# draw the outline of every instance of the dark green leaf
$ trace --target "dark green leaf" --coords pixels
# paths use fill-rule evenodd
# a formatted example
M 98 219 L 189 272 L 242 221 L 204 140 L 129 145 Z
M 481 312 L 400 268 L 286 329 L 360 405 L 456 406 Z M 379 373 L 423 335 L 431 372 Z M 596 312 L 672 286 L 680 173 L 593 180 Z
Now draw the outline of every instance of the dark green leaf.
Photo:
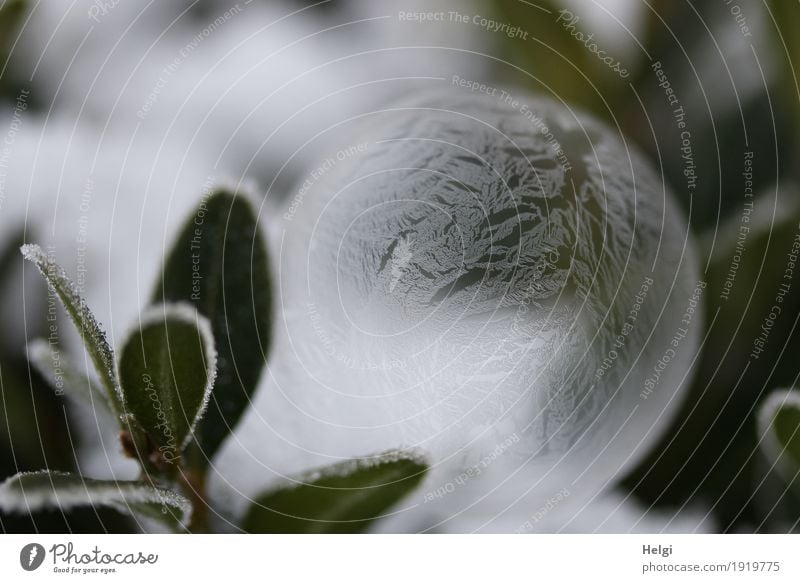
M 99 480 L 89 479 L 76 474 L 60 472 L 39 471 L 18 474 L 10 478 L 0 485 L 0 510 L 7 512 L 30 513 L 51 508 L 60 508 L 65 511 L 79 506 L 110 507 L 125 513 L 139 512 L 155 518 L 163 515 L 179 522 L 187 520 L 191 512 L 191 505 L 184 497 L 172 491 L 155 487 L 143 482 Z
M 62 268 L 49 258 L 38 245 L 25 245 L 20 248 L 24 258 L 35 265 L 59 298 L 78 330 L 88 353 L 109 397 L 109 401 L 117 414 L 120 409 L 121 394 L 114 369 L 115 363 L 113 352 L 106 339 L 106 334 Z
M 154 293 L 154 302 L 186 301 L 191 303 L 210 320 L 219 355 L 217 380 L 208 411 L 199 428 L 199 438 L 205 458 L 210 459 L 236 424 L 250 401 L 250 397 L 257 386 L 269 346 L 271 295 L 267 250 L 253 208 L 243 196 L 219 191 L 205 200 L 183 228 L 165 262 L 163 276 Z
M 214 382 L 216 359 L 213 336 L 208 321 L 189 305 L 164 305 L 151 308 L 142 315 L 139 328 L 124 343 L 120 357 L 120 379 L 126 411 L 132 414 L 166 461 L 170 462 L 177 458 L 190 440 L 195 426 L 204 413 Z
M 243 529 L 252 533 L 361 533 L 375 520 L 385 515 L 390 508 L 419 484 L 427 469 L 427 465 L 421 458 L 402 452 L 392 452 L 379 456 L 342 463 L 304 477 L 288 487 L 263 494 L 252 505 L 243 523 Z

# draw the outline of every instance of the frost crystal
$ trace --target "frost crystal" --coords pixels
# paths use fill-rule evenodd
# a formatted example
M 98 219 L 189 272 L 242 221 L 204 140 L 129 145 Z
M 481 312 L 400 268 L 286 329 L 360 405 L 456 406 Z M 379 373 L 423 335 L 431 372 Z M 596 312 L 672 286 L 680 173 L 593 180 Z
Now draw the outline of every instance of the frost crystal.
M 523 479 L 519 498 L 541 492 L 540 501 L 567 485 L 575 492 L 597 492 L 647 452 L 674 410 L 697 345 L 698 322 L 681 323 L 698 281 L 686 222 L 648 163 L 619 135 L 589 117 L 520 92 L 508 100 L 450 90 L 430 93 L 412 102 L 374 113 L 365 123 L 364 152 L 340 161 L 308 189 L 285 228 L 280 261 L 283 320 L 272 359 L 274 384 L 243 434 L 259 432 L 262 441 L 275 438 L 283 449 L 297 450 L 282 456 L 250 451 L 277 473 L 292 470 L 290 456 L 312 463 L 397 447 L 417 447 L 429 453 L 442 478 L 476 466 L 481 477 L 497 468 L 504 479 Z M 656 384 L 645 385 L 654 367 L 662 367 Z M 435 471 L 427 483 L 437 487 Z
M 130 512 L 136 505 L 151 505 L 167 507 L 182 520 L 187 519 L 191 512 L 191 506 L 187 499 L 173 491 L 155 487 L 143 482 L 130 482 L 88 479 L 73 473 L 42 471 L 21 473 L 8 479 L 0 485 L 0 511 L 26 513 L 52 508 L 58 508 L 65 510 L 81 506 L 105 506 L 114 508 L 121 512 Z

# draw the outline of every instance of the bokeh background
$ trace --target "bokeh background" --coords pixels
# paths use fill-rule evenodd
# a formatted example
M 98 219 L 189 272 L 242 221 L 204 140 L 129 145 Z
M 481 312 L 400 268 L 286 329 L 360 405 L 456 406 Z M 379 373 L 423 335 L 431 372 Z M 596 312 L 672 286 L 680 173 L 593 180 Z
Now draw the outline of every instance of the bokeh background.
M 27 364 L 26 342 L 50 334 L 48 293 L 23 266 L 17 247 L 27 241 L 52 246 L 114 338 L 123 333 L 143 303 L 171 234 L 210 184 L 226 180 L 260 193 L 264 217 L 290 197 L 307 167 L 347 121 L 381 104 L 453 76 L 504 86 L 522 86 L 580 107 L 616 127 L 646 152 L 671 186 L 693 227 L 708 291 L 705 306 L 706 328 L 697 373 L 677 421 L 645 462 L 623 481 L 615 495 L 637 505 L 630 517 L 613 504 L 604 510 L 619 517 L 595 521 L 619 532 L 641 528 L 641 516 L 659 515 L 662 521 L 643 524 L 662 531 L 689 510 L 698 518 L 683 528 L 733 532 L 785 532 L 799 529 L 800 489 L 796 480 L 774 472 L 762 454 L 756 420 L 759 405 L 773 390 L 795 386 L 800 368 L 800 279 L 788 290 L 763 352 L 756 360 L 749 355 L 777 294 L 800 221 L 798 138 L 800 133 L 800 4 L 795 0 L 513 0 L 423 1 L 180 0 L 157 2 L 58 0 L 0 0 L 0 454 L 0 479 L 23 470 L 47 468 L 98 474 L 115 473 L 113 436 L 102 419 L 57 397 Z M 3 532 L 126 532 L 137 527 L 112 512 L 86 510 L 0 517 Z M 406 22 L 399 12 L 452 11 L 469 16 L 468 21 Z M 665 79 L 684 109 L 686 128 L 680 131 L 665 91 Z M 605 64 L 589 48 L 591 41 L 624 66 L 624 77 Z M 687 156 L 684 131 L 691 133 L 691 160 Z M 65 323 L 64 349 L 73 348 Z M 103 446 L 84 452 L 100 435 Z M 751 230 L 740 238 L 744 215 Z M 493 31 L 489 21 L 510 25 Z

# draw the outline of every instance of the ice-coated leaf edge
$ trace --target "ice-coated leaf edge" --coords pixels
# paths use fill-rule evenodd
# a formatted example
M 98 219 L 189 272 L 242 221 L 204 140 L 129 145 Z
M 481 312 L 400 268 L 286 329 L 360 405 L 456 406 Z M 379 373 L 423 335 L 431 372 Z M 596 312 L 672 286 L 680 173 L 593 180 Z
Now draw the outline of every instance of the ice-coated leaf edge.
M 346 477 L 358 471 L 369 469 L 388 463 L 392 463 L 400 461 L 410 461 L 429 469 L 429 459 L 418 449 L 410 448 L 408 449 L 394 449 L 375 455 L 341 461 L 316 469 L 309 470 L 300 474 L 295 478 L 286 478 L 279 483 L 261 492 L 258 497 L 268 496 L 284 490 L 290 490 L 303 487 L 315 487 L 328 490 L 340 490 L 340 488 L 334 488 L 315 486 L 314 483 L 322 479 L 332 477 Z M 344 488 L 348 492 L 350 488 Z
M 81 506 L 105 506 L 129 514 L 136 511 L 135 504 L 156 504 L 168 506 L 180 512 L 180 522 L 188 521 L 192 511 L 191 503 L 186 498 L 174 491 L 155 487 L 143 482 L 102 480 L 89 479 L 73 473 L 43 470 L 34 472 L 21 472 L 5 480 L 0 486 L 0 510 L 9 513 L 29 513 L 47 509 L 58 508 L 65 510 Z M 22 481 L 40 478 L 44 481 L 56 478 L 75 478 L 75 485 L 68 487 L 62 487 L 48 491 L 31 491 L 35 488 L 32 484 L 26 491 Z
M 39 245 L 27 243 L 20 248 L 23 257 L 36 266 L 38 270 L 55 292 L 77 329 L 89 354 L 94 366 L 108 393 L 113 408 L 118 414 L 124 399 L 115 371 L 115 360 L 113 351 L 108 343 L 105 332 L 89 308 L 85 301 L 76 290 L 75 286 L 62 267 L 48 258 Z
M 61 355 L 64 383 L 63 394 L 78 401 L 92 405 L 99 403 L 105 411 L 113 412 L 107 396 L 94 382 L 90 377 L 86 377 L 75 368 L 66 355 Z M 55 371 L 52 365 L 52 351 L 48 342 L 43 339 L 35 339 L 28 344 L 27 349 L 28 359 L 32 366 L 52 389 L 58 394 L 59 389 L 54 382 Z M 73 385 L 73 381 L 81 382 L 82 388 Z
M 782 389 L 771 392 L 761 404 L 756 415 L 756 419 L 761 449 L 770 462 L 775 465 L 778 471 L 793 480 L 798 468 L 793 469 L 788 467 L 786 446 L 780 442 L 774 429 L 773 424 L 780 410 L 788 406 L 800 410 L 800 391 L 788 389 Z M 800 426 L 797 430 L 800 436 Z
M 254 210 L 260 205 L 261 198 L 257 181 L 251 178 L 238 179 L 232 176 L 222 176 L 214 181 L 214 186 L 208 190 L 213 194 L 223 192 L 235 196 L 244 197 Z M 257 216 L 257 213 L 253 213 Z
M 190 424 L 189 431 L 180 446 L 181 450 L 185 449 L 192 439 L 199 423 L 205 414 L 215 382 L 217 373 L 217 353 L 215 345 L 215 341 L 209 320 L 204 316 L 192 305 L 186 302 L 169 302 L 149 306 L 142 311 L 136 323 L 126 335 L 120 346 L 125 346 L 143 329 L 148 326 L 161 324 L 168 318 L 172 318 L 182 323 L 196 326 L 200 334 L 204 347 L 204 357 L 207 373 L 207 380 L 202 400 L 195 417 Z M 121 371 L 117 370 L 116 373 L 119 377 Z

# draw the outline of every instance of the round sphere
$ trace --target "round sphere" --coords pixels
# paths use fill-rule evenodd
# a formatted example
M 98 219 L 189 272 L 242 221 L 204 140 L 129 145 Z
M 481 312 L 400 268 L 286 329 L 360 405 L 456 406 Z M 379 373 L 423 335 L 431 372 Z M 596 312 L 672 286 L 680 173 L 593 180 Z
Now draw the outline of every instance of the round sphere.
M 676 410 L 698 343 L 701 292 L 688 226 L 654 167 L 613 129 L 563 105 L 519 91 L 490 97 L 453 89 L 434 91 L 363 117 L 360 132 L 313 167 L 285 206 L 280 247 L 280 331 L 273 358 L 274 390 L 293 412 L 291 429 L 284 423 L 283 440 L 320 462 L 398 447 L 417 447 L 429 456 L 434 467 L 427 493 L 466 468 L 497 468 L 504 481 L 523 467 L 527 481 L 519 496 L 533 492 L 540 501 L 565 487 L 592 493 L 611 483 L 646 453 Z

